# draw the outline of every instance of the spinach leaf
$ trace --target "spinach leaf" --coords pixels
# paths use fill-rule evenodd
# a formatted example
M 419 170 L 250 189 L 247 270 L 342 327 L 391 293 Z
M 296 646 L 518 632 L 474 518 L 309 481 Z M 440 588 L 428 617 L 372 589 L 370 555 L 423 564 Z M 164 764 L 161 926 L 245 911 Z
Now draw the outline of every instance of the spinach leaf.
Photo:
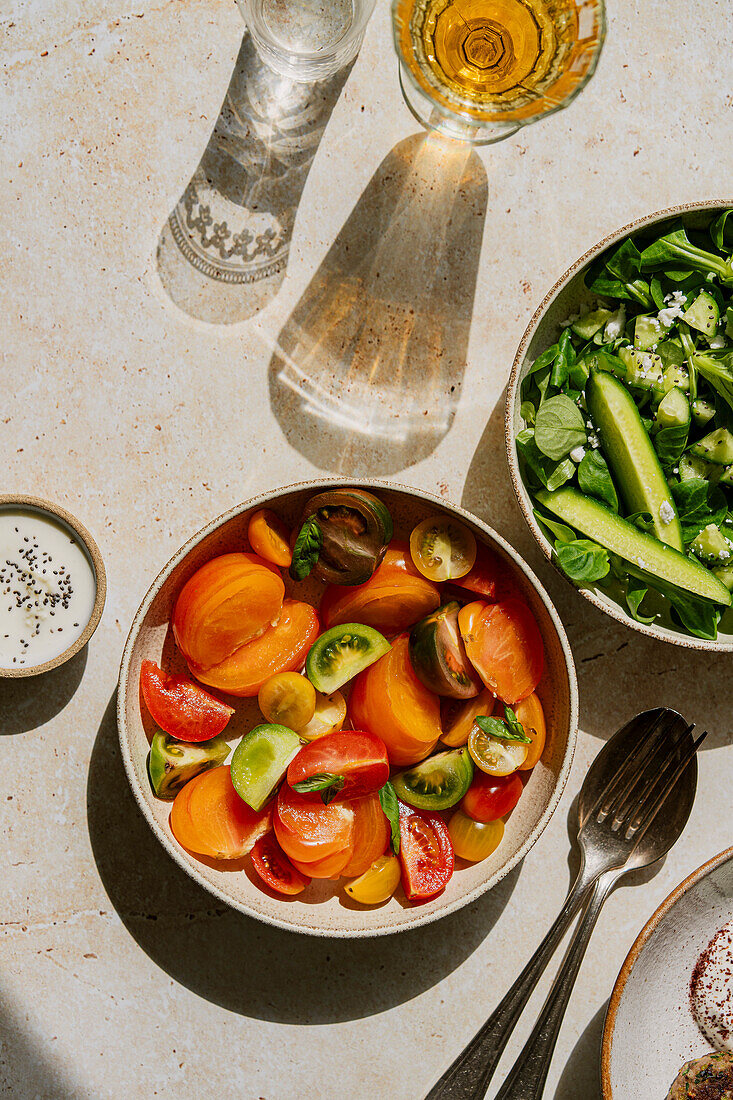
M 607 551 L 596 543 L 587 539 L 577 539 L 571 542 L 563 542 L 558 540 L 555 544 L 555 552 L 559 566 L 566 575 L 577 584 L 582 585 L 596 583 L 609 573 L 610 566 Z
M 677 619 L 684 629 L 695 636 L 714 641 L 717 637 L 717 629 L 721 616 L 721 609 L 709 601 L 698 599 L 681 594 L 665 592 L 672 606 L 673 618 Z
M 728 209 L 723 211 L 710 227 L 710 234 L 714 244 L 720 251 L 733 252 L 733 221 L 727 226 L 728 217 L 733 213 L 733 209 Z
M 323 539 L 321 528 L 316 517 L 312 516 L 305 521 L 298 535 L 294 546 L 292 562 L 289 569 L 291 577 L 297 581 L 305 580 L 317 563 Z
M 651 513 L 647 511 L 638 511 L 627 516 L 627 521 L 634 524 L 640 530 L 646 533 L 654 533 L 654 522 Z
M 708 523 L 713 523 L 718 527 L 723 521 L 727 513 L 727 505 L 725 495 L 720 488 L 701 478 L 693 478 L 679 483 L 671 482 L 671 489 L 682 527 L 683 542 L 687 545 L 692 542 Z
M 641 270 L 641 254 L 636 246 L 630 238 L 626 238 L 605 260 L 605 265 L 608 271 L 625 283 L 634 282 Z
M 588 450 L 578 466 L 578 481 L 580 489 L 585 493 L 607 503 L 614 512 L 618 512 L 619 508 L 618 497 L 605 459 L 599 450 Z
M 630 614 L 636 621 L 645 624 L 651 624 L 657 616 L 653 614 L 649 616 L 641 614 L 640 607 L 648 591 L 648 587 L 644 583 L 633 577 L 629 577 L 625 597 L 626 603 Z
M 550 384 L 558 389 L 562 388 L 568 380 L 570 368 L 575 363 L 576 355 L 572 342 L 570 327 L 566 328 L 562 333 L 558 341 L 558 351 L 553 364 L 550 379 Z
M 481 715 L 475 717 L 474 722 L 481 731 L 493 737 L 509 741 L 518 741 L 524 743 L 531 743 L 531 738 L 527 736 L 522 725 L 511 711 L 514 719 L 513 723 L 505 722 L 497 717 L 488 717 Z M 511 708 L 505 708 L 505 713 Z
M 641 266 L 643 270 L 681 262 L 695 270 L 715 273 L 725 285 L 733 285 L 733 264 L 712 253 L 699 248 L 690 241 L 684 228 L 680 227 L 660 238 L 645 249 L 641 255 Z M 665 273 L 667 277 L 672 277 L 672 272 L 666 269 Z
M 391 842 L 394 853 L 398 856 L 400 849 L 399 805 L 396 793 L 391 782 L 387 781 L 379 791 L 378 795 L 381 807 L 390 824 L 391 836 Z
M 553 364 L 558 354 L 559 348 L 556 342 L 544 352 L 537 357 L 530 369 L 529 374 L 534 374 Z
M 689 423 L 674 425 L 659 429 L 652 437 L 653 445 L 662 466 L 674 466 L 679 460 L 686 447 L 689 431 Z
M 719 356 L 709 353 L 697 353 L 693 352 L 689 359 L 691 369 L 697 371 L 706 380 L 719 396 L 723 398 L 733 409 L 733 351 L 725 352 Z
M 549 458 L 559 461 L 569 454 L 574 447 L 585 444 L 587 436 L 583 415 L 577 405 L 566 395 L 560 394 L 546 400 L 541 406 L 537 413 L 535 429 L 535 442 L 540 451 Z
M 535 406 L 531 401 L 525 400 L 520 404 L 520 415 L 526 425 L 533 426 L 535 422 L 536 412 Z
M 574 476 L 575 466 L 570 458 L 566 458 L 558 463 L 553 461 L 539 451 L 534 438 L 535 434 L 533 429 L 528 428 L 517 434 L 516 440 L 517 449 L 524 466 L 533 474 L 536 482 L 552 491 L 559 488 Z
M 566 525 L 552 518 L 542 515 L 537 509 L 533 509 L 533 514 L 540 525 L 547 529 L 552 536 L 562 542 L 571 542 L 575 540 L 577 536 L 573 529 Z
M 665 296 L 660 279 L 658 275 L 654 275 L 650 282 L 650 293 L 657 310 L 662 310 L 665 306 L 664 298 Z

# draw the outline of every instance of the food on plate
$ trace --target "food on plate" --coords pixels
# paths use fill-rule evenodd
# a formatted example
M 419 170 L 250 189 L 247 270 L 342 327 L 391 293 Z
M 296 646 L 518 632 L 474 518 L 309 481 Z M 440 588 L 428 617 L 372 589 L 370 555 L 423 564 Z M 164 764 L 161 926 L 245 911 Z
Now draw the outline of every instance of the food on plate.
M 441 894 L 454 872 L 455 857 L 473 862 L 488 858 L 500 844 L 506 819 L 522 795 L 523 779 L 542 757 L 546 735 L 543 707 L 536 690 L 543 668 L 543 642 L 532 613 L 511 584 L 507 568 L 461 524 L 446 516 L 433 517 L 413 529 L 410 547 L 393 539 L 392 519 L 383 503 L 365 490 L 338 488 L 311 499 L 295 522 L 263 508 L 250 517 L 249 545 L 207 561 L 185 582 L 172 611 L 173 634 L 191 677 L 176 676 L 148 660 L 141 667 L 141 696 L 159 728 L 153 735 L 147 766 L 155 796 L 172 802 L 169 824 L 174 838 L 188 851 L 208 860 L 246 860 L 250 878 L 278 896 L 298 896 L 317 879 L 344 880 L 346 896 L 355 904 L 382 905 L 399 889 L 416 905 Z M 231 701 L 222 701 L 200 685 L 216 688 Z M 255 704 L 264 720 L 251 720 Z
M 534 501 L 536 519 L 551 542 L 556 565 L 579 587 L 600 589 L 639 622 L 660 624 L 702 639 L 716 639 L 722 617 L 729 619 L 733 583 L 733 242 L 729 209 L 712 218 L 704 231 L 674 227 L 655 237 L 647 231 L 627 237 L 601 256 L 586 274 L 586 287 L 599 301 L 563 323 L 557 341 L 534 361 L 522 383 L 520 411 L 524 426 L 515 439 L 523 480 Z
M 703 1036 L 713 1047 L 733 1052 L 733 989 L 731 985 L 731 974 L 733 970 L 733 921 L 729 921 L 718 930 L 698 959 L 693 971 L 689 988 L 689 998 L 693 1016 Z
M 683 1066 L 668 1093 L 667 1100 L 730 1100 L 733 1096 L 733 1053 L 715 1051 L 700 1058 L 689 1061 Z

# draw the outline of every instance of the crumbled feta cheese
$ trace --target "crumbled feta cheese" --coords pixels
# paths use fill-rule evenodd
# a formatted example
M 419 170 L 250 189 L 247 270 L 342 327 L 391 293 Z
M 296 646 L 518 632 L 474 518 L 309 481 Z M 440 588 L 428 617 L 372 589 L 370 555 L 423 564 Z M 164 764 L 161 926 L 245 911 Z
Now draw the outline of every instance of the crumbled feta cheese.
M 682 291 L 676 290 L 664 297 L 666 307 L 658 312 L 658 321 L 666 328 L 671 327 L 675 320 L 680 318 L 684 315 L 686 296 Z
M 605 341 L 611 341 L 616 339 L 623 333 L 626 321 L 626 315 L 625 308 L 622 304 L 607 322 L 604 333 Z
M 726 346 L 726 341 L 723 333 L 715 335 L 709 339 L 709 345 L 711 349 L 718 349 L 722 348 Z
M 730 559 L 731 555 L 731 551 L 726 549 L 727 550 L 721 550 L 718 556 L 721 561 L 726 561 Z
M 586 451 L 584 446 L 578 445 L 570 451 L 569 456 L 574 463 L 579 464 L 582 460 L 585 455 Z
M 565 329 L 569 327 L 579 319 L 580 315 L 576 313 L 571 315 L 560 323 L 560 328 Z
M 590 432 L 588 436 L 588 443 L 592 449 L 597 449 L 600 445 L 599 436 L 594 432 Z
M 659 518 L 664 525 L 671 523 L 675 516 L 675 512 L 673 506 L 668 500 L 664 500 L 660 505 L 659 510 Z

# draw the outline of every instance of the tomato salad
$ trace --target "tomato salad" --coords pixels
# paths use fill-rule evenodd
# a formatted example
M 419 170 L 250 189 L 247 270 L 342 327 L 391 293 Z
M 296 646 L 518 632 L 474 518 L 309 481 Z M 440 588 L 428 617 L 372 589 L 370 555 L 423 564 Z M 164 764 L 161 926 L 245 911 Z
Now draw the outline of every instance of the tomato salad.
M 197 570 L 180 591 L 171 620 L 174 638 L 193 678 L 171 675 L 147 659 L 141 666 L 141 697 L 156 727 L 147 764 L 154 795 L 172 802 L 169 825 L 177 841 L 192 854 L 211 860 L 248 860 L 254 879 L 278 895 L 297 895 L 315 878 L 341 880 L 349 899 L 369 906 L 385 902 L 401 883 L 407 898 L 418 904 L 439 895 L 454 872 L 455 857 L 472 863 L 487 858 L 503 840 L 504 820 L 520 800 L 527 775 L 542 756 L 546 735 L 543 709 L 536 692 L 543 668 L 543 646 L 538 626 L 502 562 L 461 523 L 446 514 L 426 519 L 412 531 L 408 545 L 394 539 L 392 518 L 382 501 L 364 490 L 338 488 L 310 499 L 294 532 L 272 510 L 260 510 L 249 519 L 248 548 L 215 557 Z M 225 730 L 235 709 L 208 689 L 241 698 L 256 698 L 263 718 L 231 749 Z M 309 575 L 325 583 L 318 604 L 286 594 L 282 571 L 288 569 L 294 593 Z

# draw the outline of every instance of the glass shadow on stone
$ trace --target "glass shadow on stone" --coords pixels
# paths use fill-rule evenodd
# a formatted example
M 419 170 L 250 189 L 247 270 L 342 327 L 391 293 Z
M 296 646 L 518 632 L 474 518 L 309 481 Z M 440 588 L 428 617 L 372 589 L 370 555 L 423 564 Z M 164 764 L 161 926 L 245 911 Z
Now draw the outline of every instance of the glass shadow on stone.
M 249 34 L 245 33 L 221 111 L 200 163 L 162 229 L 157 248 L 157 271 L 168 295 L 186 314 L 209 323 L 226 324 L 241 322 L 261 310 L 277 293 L 285 276 L 294 222 L 305 182 L 327 124 L 348 75 L 350 65 L 325 81 L 313 83 L 296 82 L 274 72 L 259 58 Z
M 401 141 L 382 162 L 276 340 L 269 373 L 270 399 L 274 414 L 291 445 L 317 467 L 351 474 L 395 472 L 429 455 L 449 430 L 461 395 L 487 201 L 487 178 L 482 162 L 468 145 L 421 133 Z

